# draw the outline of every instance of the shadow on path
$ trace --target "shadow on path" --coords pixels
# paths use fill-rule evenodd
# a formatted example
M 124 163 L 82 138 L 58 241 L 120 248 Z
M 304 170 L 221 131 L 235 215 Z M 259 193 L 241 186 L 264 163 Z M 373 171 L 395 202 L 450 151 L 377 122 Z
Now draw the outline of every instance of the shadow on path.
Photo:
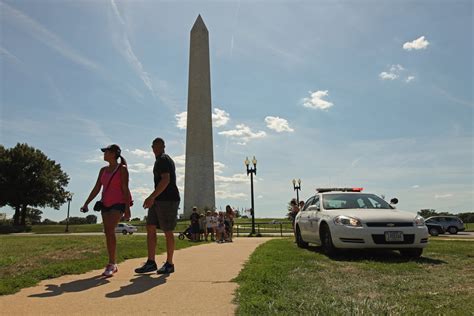
M 36 297 L 43 298 L 57 296 L 66 293 L 79 292 L 83 291 L 99 286 L 109 283 L 110 281 L 106 278 L 100 275 L 96 276 L 86 279 L 80 280 L 76 280 L 68 283 L 64 283 L 58 286 L 53 284 L 46 285 L 45 293 L 33 294 L 28 297 Z
M 142 293 L 147 291 L 155 287 L 166 283 L 166 279 L 169 275 L 166 274 L 157 276 L 156 278 L 156 274 L 142 274 L 135 278 L 130 280 L 130 284 L 123 286 L 118 290 L 104 295 L 108 298 L 117 298 L 128 295 L 134 295 Z

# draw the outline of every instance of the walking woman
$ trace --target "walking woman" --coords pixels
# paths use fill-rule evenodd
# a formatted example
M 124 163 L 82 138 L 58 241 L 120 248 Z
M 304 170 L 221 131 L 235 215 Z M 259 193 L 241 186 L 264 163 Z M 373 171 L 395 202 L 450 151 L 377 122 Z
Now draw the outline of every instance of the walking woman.
M 123 216 L 126 221 L 130 218 L 130 211 L 131 197 L 128 185 L 129 183 L 129 175 L 125 159 L 121 155 L 121 148 L 114 144 L 101 149 L 104 154 L 103 158 L 109 165 L 100 169 L 97 181 L 89 196 L 81 209 L 82 212 L 88 212 L 88 205 L 98 194 L 102 190 L 102 195 L 101 202 L 96 203 L 93 210 L 101 211 L 102 219 L 106 238 L 106 242 L 109 260 L 102 275 L 108 277 L 113 276 L 118 270 L 116 263 L 116 241 L 115 228 Z M 117 161 L 120 157 L 120 163 Z

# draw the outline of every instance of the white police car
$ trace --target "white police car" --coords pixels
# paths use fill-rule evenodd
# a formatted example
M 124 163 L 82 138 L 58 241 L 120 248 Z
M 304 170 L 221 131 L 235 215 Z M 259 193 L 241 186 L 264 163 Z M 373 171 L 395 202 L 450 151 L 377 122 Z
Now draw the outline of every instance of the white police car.
M 428 242 L 428 231 L 423 218 L 415 214 L 398 210 L 377 195 L 361 192 L 363 188 L 322 188 L 317 190 L 317 194 L 308 199 L 303 208 L 297 215 L 295 221 L 295 233 L 298 246 L 305 247 L 310 243 L 320 244 L 324 252 L 329 255 L 335 254 L 339 249 L 358 248 L 378 248 L 399 250 L 403 256 L 415 258 L 420 257 Z M 391 204 L 396 204 L 399 200 L 393 199 Z
M 137 227 L 134 226 L 126 223 L 119 223 L 115 228 L 115 232 L 117 233 L 121 233 L 125 235 L 129 234 L 131 235 L 135 232 L 137 232 Z

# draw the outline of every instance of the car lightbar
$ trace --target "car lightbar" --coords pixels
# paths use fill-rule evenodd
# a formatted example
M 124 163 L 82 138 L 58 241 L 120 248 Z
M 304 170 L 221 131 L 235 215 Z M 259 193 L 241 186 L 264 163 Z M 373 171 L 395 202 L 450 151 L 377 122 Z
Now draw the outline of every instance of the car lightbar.
M 334 191 L 351 192 L 360 192 L 364 189 L 362 188 L 318 188 L 315 190 L 319 193 L 329 192 Z

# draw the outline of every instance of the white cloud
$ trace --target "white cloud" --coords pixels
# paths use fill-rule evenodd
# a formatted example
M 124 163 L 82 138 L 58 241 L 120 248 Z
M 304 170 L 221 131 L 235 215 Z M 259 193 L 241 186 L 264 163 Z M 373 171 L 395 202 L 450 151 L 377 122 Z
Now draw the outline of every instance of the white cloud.
M 248 178 L 249 177 L 245 174 L 243 173 L 241 174 L 235 174 L 229 177 L 219 175 L 215 175 L 215 178 L 216 184 L 231 183 L 245 183 L 249 181 Z
M 397 75 L 393 73 L 392 73 L 383 72 L 379 74 L 379 77 L 383 80 L 393 80 L 398 78 L 398 75 Z
M 379 76 L 382 80 L 393 80 L 398 79 L 402 71 L 404 71 L 405 69 L 404 67 L 398 64 L 396 65 L 391 65 L 389 71 L 380 73 Z
M 147 165 L 143 163 L 133 163 L 135 164 L 130 164 L 128 165 L 128 169 L 130 173 L 152 173 L 153 171 L 153 165 Z
M 215 161 L 214 164 L 214 170 L 215 174 L 218 173 L 216 174 L 220 174 L 222 173 L 224 168 L 225 168 L 225 165 L 223 163 Z
M 229 113 L 228 113 L 223 110 L 216 108 L 214 109 L 214 113 L 212 113 L 212 119 L 214 128 L 215 127 L 220 127 L 226 125 L 230 119 Z
M 334 105 L 330 102 L 322 99 L 324 97 L 328 96 L 328 90 L 324 90 L 324 91 L 309 92 L 311 97 L 307 98 L 303 98 L 303 105 L 308 108 L 325 110 L 328 109 Z
M 418 185 L 414 185 L 410 188 L 417 189 L 421 187 Z
M 182 155 L 173 157 L 173 159 L 176 165 L 183 166 L 185 165 L 185 154 Z
M 151 188 L 143 187 L 134 187 L 136 188 L 131 188 L 130 190 L 132 194 L 132 198 L 136 203 L 137 199 L 137 198 L 141 200 L 139 201 L 143 201 L 151 194 L 153 190 Z M 138 208 L 138 204 L 134 203 L 136 208 L 137 206 Z
M 437 194 L 434 196 L 436 200 L 437 199 L 442 199 L 449 198 L 453 197 L 453 194 L 447 193 L 449 194 Z
M 212 118 L 213 126 L 216 127 L 220 127 L 226 125 L 230 119 L 230 117 L 229 113 L 228 113 L 223 110 L 216 108 L 215 108 L 213 113 L 212 114 Z M 176 121 L 177 121 L 177 125 L 176 125 L 179 129 L 183 129 L 183 130 L 187 128 L 187 111 L 185 111 L 175 115 Z
M 430 43 L 426 40 L 424 36 L 422 36 L 417 39 L 416 39 L 411 42 L 407 42 L 403 44 L 403 49 L 410 51 L 414 49 L 415 50 L 426 49 L 427 47 Z
M 268 128 L 276 131 L 280 133 L 285 131 L 289 132 L 293 132 L 295 130 L 291 128 L 290 128 L 287 120 L 279 117 L 267 116 L 265 119 Z
M 150 151 L 146 151 L 139 149 L 130 150 L 126 149 L 126 153 L 127 152 L 135 156 L 146 159 L 154 158 L 154 154 Z
M 415 77 L 413 76 L 408 76 L 405 81 L 408 83 L 415 79 Z
M 221 199 L 242 199 L 247 198 L 247 195 L 243 193 L 233 193 L 220 190 L 216 190 L 215 192 L 216 196 L 217 197 Z
M 219 135 L 223 135 L 230 138 L 239 140 L 238 144 L 244 145 L 250 140 L 255 139 L 262 138 L 266 137 L 266 133 L 263 131 L 254 132 L 247 126 L 243 124 L 238 124 L 234 130 L 231 130 L 219 132 Z
M 175 115 L 176 121 L 177 119 L 177 124 L 176 126 L 180 129 L 186 129 L 187 125 L 187 111 L 185 111 Z

